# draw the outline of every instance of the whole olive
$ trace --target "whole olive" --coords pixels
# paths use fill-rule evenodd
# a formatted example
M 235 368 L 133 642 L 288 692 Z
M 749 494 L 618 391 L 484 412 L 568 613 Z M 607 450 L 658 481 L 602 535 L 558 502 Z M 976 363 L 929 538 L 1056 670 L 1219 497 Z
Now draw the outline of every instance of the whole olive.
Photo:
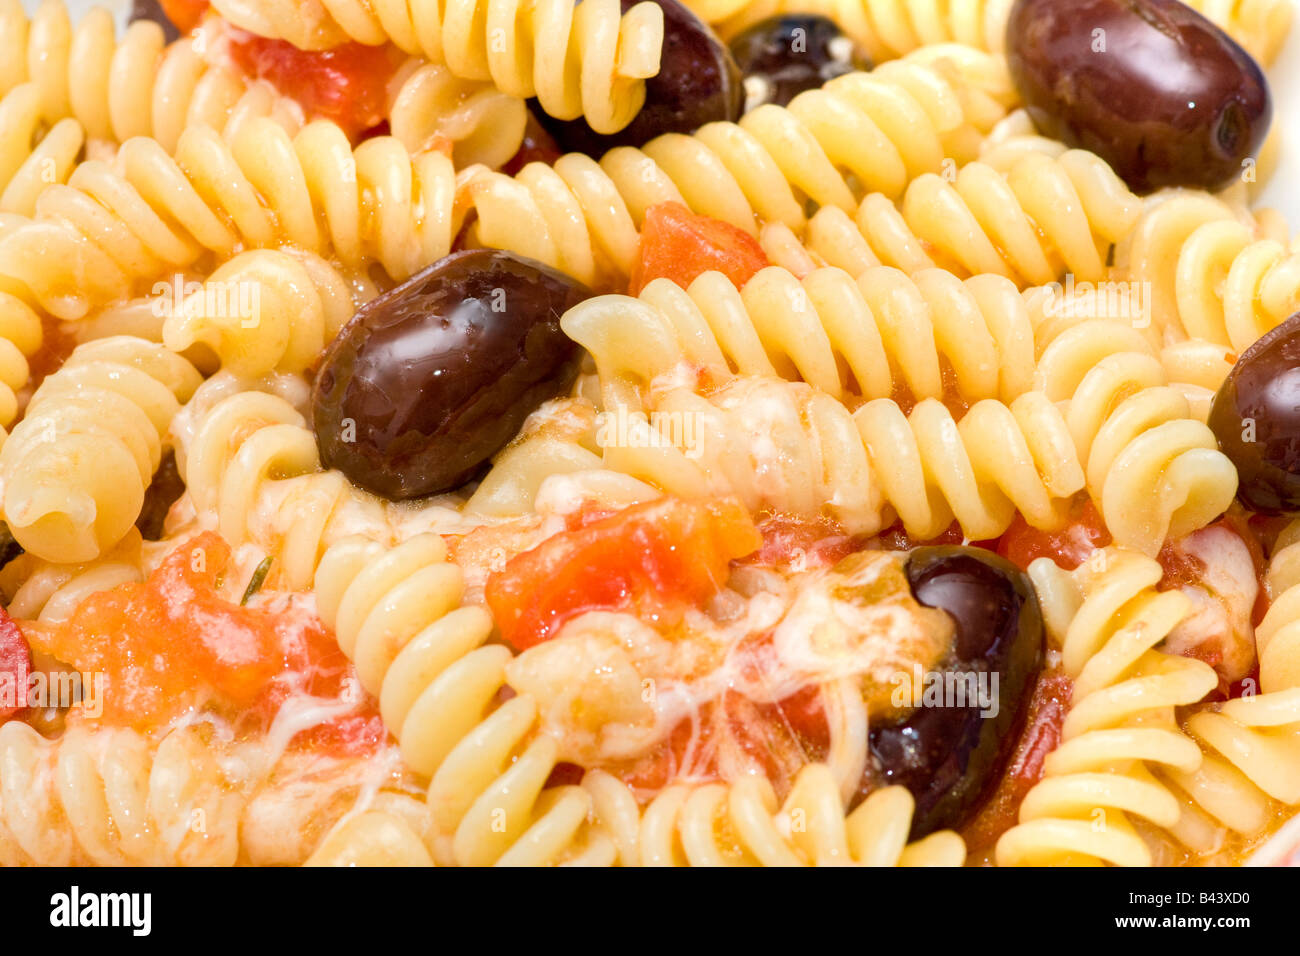
M 1224 454 L 1233 462 L 1239 475 L 1238 498 L 1248 510 L 1271 515 L 1300 512 L 1300 312 L 1262 336 L 1241 355 L 1213 400 L 1208 422 Z
M 742 113 L 744 95 L 740 71 L 727 48 L 704 22 L 677 0 L 653 0 L 663 8 L 665 32 L 659 74 L 646 81 L 646 101 L 634 120 L 621 131 L 607 135 L 596 134 L 582 119 L 561 122 L 538 110 L 533 111 L 565 152 L 583 152 L 596 158 L 616 146 L 640 146 L 665 132 L 689 133 L 712 121 L 735 121 Z M 640 0 L 621 0 L 622 12 L 626 12 Z
M 905 571 L 914 596 L 921 605 L 945 610 L 954 620 L 955 638 L 949 658 L 930 677 L 964 687 L 965 699 L 942 696 L 942 706 L 920 706 L 894 726 L 873 726 L 870 731 L 871 765 L 867 772 L 887 784 L 901 784 L 909 789 L 917 801 L 912 826 L 913 839 L 946 827 L 961 826 L 973 813 L 996 782 L 1015 744 L 1044 655 L 1044 629 L 1037 598 L 1028 576 L 1008 561 L 985 549 L 961 546 L 920 547 L 910 553 Z M 982 690 L 989 695 L 983 700 L 971 690 Z
M 568 389 L 577 374 L 581 350 L 559 328 L 561 314 L 591 294 L 576 280 L 534 261 L 496 250 L 471 250 L 450 255 L 363 306 L 327 348 L 313 388 L 313 425 L 324 465 L 338 469 L 363 488 L 395 500 L 444 492 L 474 477 L 487 460 L 516 435 L 525 417 L 544 401 Z
M 1007 61 L 1015 83 L 1037 128 L 1047 135 L 1100 154 L 1136 192 L 1173 185 L 1218 190 L 1243 173 L 1243 164 L 1256 155 L 1268 131 L 1272 110 L 1268 84 L 1258 64 L 1214 23 L 1177 0 L 1017 0 L 1011 11 L 1006 32 Z
M 785 107 L 798 93 L 821 87 L 826 82 L 848 72 L 870 69 L 871 63 L 865 53 L 829 18 L 814 14 L 788 14 L 770 17 L 755 24 L 737 35 L 730 43 L 730 50 L 743 74 L 746 94 L 746 111 L 768 102 Z

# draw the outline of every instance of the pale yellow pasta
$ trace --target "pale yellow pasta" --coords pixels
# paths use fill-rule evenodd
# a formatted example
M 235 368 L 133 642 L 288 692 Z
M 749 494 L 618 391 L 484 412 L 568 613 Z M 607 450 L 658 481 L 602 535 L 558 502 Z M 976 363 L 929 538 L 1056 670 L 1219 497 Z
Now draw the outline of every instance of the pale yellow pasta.
M 592 353 L 602 379 L 629 377 L 646 384 L 684 362 L 706 371 L 719 383 L 733 376 L 775 376 L 804 381 L 835 398 L 856 401 L 890 397 L 901 385 L 917 398 L 944 398 L 943 365 L 953 368 L 959 394 L 966 399 L 999 398 L 1008 402 L 1032 387 L 1033 332 L 1024 303 L 1012 282 L 986 274 L 963 282 L 939 269 L 923 270 L 910 277 L 889 267 L 873 267 L 854 279 L 838 268 L 819 268 L 799 280 L 782 268 L 770 267 L 755 274 L 740 292 L 722 273 L 703 273 L 684 291 L 665 278 L 649 283 L 636 300 L 613 296 L 601 299 L 601 310 L 586 310 L 581 342 Z
M 758 235 L 760 222 L 780 222 L 802 237 L 807 225 L 806 202 L 855 214 L 864 190 L 898 197 L 915 176 L 942 170 L 945 157 L 973 158 L 981 138 L 1005 113 L 1012 95 L 1005 73 L 985 54 L 958 48 L 946 56 L 888 63 L 869 73 L 848 74 L 795 98 L 786 109 L 769 104 L 749 112 L 737 123 L 709 123 L 690 135 L 666 134 L 640 148 L 618 147 L 598 161 L 581 154 L 569 154 L 550 166 L 533 162 L 514 177 L 487 172 L 467 173 L 466 191 L 476 213 L 470 235 L 481 245 L 512 250 L 548 263 L 597 288 L 624 284 L 636 255 L 639 227 L 648 208 L 670 200 Z
M 200 376 L 190 363 L 162 347 L 127 337 L 114 337 L 78 347 L 57 372 L 47 378 L 33 396 L 24 417 L 0 452 L 4 518 L 15 539 L 28 551 L 53 562 L 68 563 L 92 560 L 119 542 L 132 527 L 141 510 L 145 492 L 159 463 L 171 418 L 199 384 Z
M 66 186 L 52 185 L 38 199 L 35 221 L 13 225 L 0 239 L 0 275 L 51 314 L 64 319 L 82 319 L 93 307 L 127 299 L 212 254 L 221 262 L 248 246 L 267 247 L 289 244 L 360 270 L 377 261 L 393 279 L 401 279 L 449 252 L 455 231 L 453 200 L 455 176 L 448 158 L 435 150 L 413 157 L 392 137 L 372 138 L 353 150 L 341 128 L 327 121 L 314 121 L 293 138 L 270 119 L 255 118 L 228 142 L 207 126 L 186 127 L 173 158 L 154 140 L 139 137 L 125 142 L 112 162 L 88 161 L 77 167 Z
M 200 342 L 214 350 L 223 368 L 241 378 L 254 379 L 275 371 L 301 373 L 310 368 L 359 305 L 348 282 L 326 262 L 311 254 L 294 255 L 275 250 L 259 250 L 241 253 L 212 273 L 203 286 L 169 308 L 161 331 L 164 345 L 180 353 Z
M 453 162 L 457 168 L 478 164 L 494 169 L 503 165 L 517 153 L 524 139 L 528 108 L 522 98 L 504 93 L 490 84 L 459 78 L 443 64 L 425 62 L 414 58 L 406 63 L 393 82 L 398 86 L 387 112 L 391 133 L 413 154 L 437 147 L 442 141 L 451 141 Z
M 1186 0 L 1189 5 L 1223 28 L 1265 67 L 1271 65 L 1288 37 L 1294 13 L 1293 0 Z
M 393 0 L 216 0 L 212 6 L 230 22 L 261 35 L 284 39 L 303 49 L 326 49 L 351 39 L 374 46 L 390 41 L 409 54 L 446 64 L 457 77 L 491 83 L 508 95 L 521 98 L 537 97 L 543 111 L 562 120 L 583 116 L 596 132 L 613 133 L 627 125 L 641 108 L 645 97 L 645 80 L 658 74 L 664 33 L 662 10 L 654 3 L 641 3 L 621 15 L 618 0 L 595 0 L 576 5 L 567 0 L 540 0 L 523 8 L 512 0 L 444 0 L 435 4 Z
M 1132 817 L 1162 828 L 1176 828 L 1184 812 L 1180 800 L 1155 771 L 1193 772 L 1201 765 L 1201 750 L 1176 724 L 1174 708 L 1199 701 L 1218 684 L 1213 669 L 1201 661 L 1164 654 L 1156 647 L 1189 610 L 1188 600 L 1180 591 L 1155 591 L 1164 572 L 1154 560 L 1116 548 L 1097 552 L 1075 572 L 1073 585 L 1082 599 L 1073 613 L 1047 612 L 1048 627 L 1068 620 L 1064 633 L 1054 628 L 1051 636 L 1061 652 L 1062 669 L 1074 684 L 1059 746 L 1045 758 L 1043 779 L 1027 794 L 1019 809 L 1019 823 L 1000 838 L 995 852 L 998 865 L 1045 865 L 1105 863 L 1134 866 L 1152 863 L 1149 847 L 1135 828 Z M 1064 573 L 1044 557 L 1029 569 L 1041 593 L 1060 594 L 1072 585 L 1059 579 Z

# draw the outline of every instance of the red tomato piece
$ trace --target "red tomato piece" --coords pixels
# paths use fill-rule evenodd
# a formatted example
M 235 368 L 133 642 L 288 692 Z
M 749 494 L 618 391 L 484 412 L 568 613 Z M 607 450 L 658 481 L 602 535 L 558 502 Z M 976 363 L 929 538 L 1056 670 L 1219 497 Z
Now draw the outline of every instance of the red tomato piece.
M 735 500 L 701 502 L 664 498 L 631 507 L 576 530 L 564 531 L 514 558 L 487 580 L 485 596 L 505 640 L 520 651 L 548 639 L 567 620 L 587 610 L 634 610 L 649 620 L 675 621 L 687 607 L 700 605 L 719 590 L 727 579 L 729 562 L 754 552 L 762 542 L 747 511 Z
M 0 722 L 25 708 L 28 682 L 32 664 L 30 649 L 21 627 L 0 607 Z
M 353 42 L 329 50 L 304 51 L 283 40 L 264 38 L 232 27 L 230 34 L 230 55 L 235 64 L 249 76 L 267 80 L 282 93 L 295 99 L 310 117 L 329 119 L 339 124 L 349 136 L 355 138 L 383 121 L 387 103 L 387 87 L 401 61 L 400 53 L 392 46 L 368 46 Z
M 1061 530 L 1047 531 L 1031 527 L 1018 513 L 1010 527 L 999 540 L 996 547 L 997 553 L 1011 561 L 1023 570 L 1027 570 L 1030 563 L 1040 557 L 1048 557 L 1067 570 L 1074 570 L 1095 550 L 1111 544 L 1111 537 L 1099 513 L 1090 501 L 1084 501 L 1072 510 L 1070 523 Z
M 196 27 L 209 7 L 209 0 L 161 0 L 160 4 L 165 15 L 178 29 L 183 34 L 188 33 Z
M 684 288 L 705 271 L 722 271 L 739 289 L 757 272 L 770 264 L 756 239 L 737 227 L 717 219 L 695 214 L 679 203 L 665 202 L 652 206 L 647 212 L 642 227 L 639 256 L 633 268 L 629 293 L 636 296 L 654 278 L 668 278 Z

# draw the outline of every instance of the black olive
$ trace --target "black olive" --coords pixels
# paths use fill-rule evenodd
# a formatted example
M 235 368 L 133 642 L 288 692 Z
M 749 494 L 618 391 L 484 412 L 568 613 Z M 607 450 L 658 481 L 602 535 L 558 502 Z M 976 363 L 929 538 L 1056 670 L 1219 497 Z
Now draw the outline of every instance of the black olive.
M 1017 0 L 1009 15 L 1006 38 L 1007 60 L 1013 79 L 1037 128 L 1047 135 L 1098 154 L 1137 192 L 1174 185 L 1216 190 L 1243 174 L 1243 162 L 1255 156 L 1267 133 L 1272 113 L 1269 86 L 1258 64 L 1219 27 L 1178 0 Z
M 167 451 L 146 492 L 141 512 L 135 523 L 144 539 L 154 541 L 163 539 L 164 534 L 164 523 L 171 507 L 185 490 L 185 484 L 179 473 L 173 452 Z
M 169 43 L 179 38 L 180 32 L 166 15 L 158 0 L 134 0 L 130 21 L 147 20 L 158 23 L 162 27 L 166 41 Z
M 755 24 L 733 38 L 730 49 L 743 74 L 746 93 L 746 111 L 767 103 L 785 106 L 799 93 L 820 87 L 826 82 L 846 73 L 871 69 L 871 62 L 864 52 L 829 18 L 814 14 L 790 14 L 770 17 Z
M 970 818 L 993 787 L 1014 748 L 1044 656 L 1045 634 L 1037 598 L 1028 576 L 1008 561 L 985 549 L 961 546 L 917 547 L 908 558 L 906 574 L 914 596 L 921 605 L 947 611 L 955 625 L 954 645 L 948 659 L 934 673 L 978 682 L 981 674 L 994 704 L 984 716 L 981 701 L 967 699 L 964 706 L 921 706 L 893 726 L 878 725 L 870 728 L 871 771 L 886 784 L 900 784 L 911 790 L 916 802 L 911 834 L 915 839 L 940 829 L 960 826 Z
M 689 133 L 712 121 L 734 121 L 742 114 L 744 94 L 740 71 L 727 48 L 706 24 L 677 0 L 653 0 L 663 8 L 665 33 L 659 74 L 646 81 L 646 101 L 634 120 L 622 130 L 610 135 L 597 134 L 581 119 L 566 121 L 553 119 L 537 108 L 533 111 L 565 152 L 583 152 L 597 158 L 616 146 L 640 146 L 664 133 Z M 621 0 L 624 14 L 640 0 Z
M 444 492 L 474 478 L 489 459 L 516 435 L 526 416 L 545 401 L 565 391 L 576 377 L 582 351 L 559 328 L 561 314 L 591 294 L 581 283 L 538 262 L 494 249 L 453 253 L 362 307 L 326 350 L 313 390 L 313 424 L 323 464 L 340 470 L 355 483 L 393 501 Z
M 1239 474 L 1238 499 L 1251 511 L 1272 515 L 1300 513 L 1300 312 L 1262 336 L 1240 356 L 1214 399 L 1208 421 L 1223 452 L 1235 465 Z

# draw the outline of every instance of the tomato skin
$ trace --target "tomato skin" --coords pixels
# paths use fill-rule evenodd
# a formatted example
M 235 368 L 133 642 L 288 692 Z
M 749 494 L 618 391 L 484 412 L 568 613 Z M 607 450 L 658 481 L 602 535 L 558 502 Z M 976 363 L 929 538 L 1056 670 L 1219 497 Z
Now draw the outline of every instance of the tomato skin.
M 231 59 L 248 76 L 269 81 L 282 93 L 296 100 L 310 118 L 324 118 L 336 122 L 353 140 L 383 121 L 387 103 L 387 87 L 400 63 L 400 56 L 392 46 L 368 46 L 353 42 L 329 50 L 304 51 L 283 40 L 265 38 L 231 27 L 229 48 Z
M 1059 531 L 1046 531 L 1030 527 L 1021 515 L 1017 514 L 1012 524 L 999 540 L 996 549 L 998 554 L 1027 571 L 1030 563 L 1041 557 L 1050 558 L 1065 570 L 1074 570 L 1095 550 L 1111 544 L 1111 537 L 1099 513 L 1090 501 L 1086 501 L 1072 509 L 1071 522 Z
M 720 271 L 740 289 L 756 273 L 770 264 L 758 241 L 742 230 L 728 223 L 693 213 L 680 203 L 664 201 L 649 208 L 643 221 L 638 259 L 632 270 L 629 293 L 635 296 L 655 278 L 669 278 L 684 289 L 703 272 Z
M 485 597 L 505 640 L 520 651 L 549 639 L 566 620 L 589 610 L 635 610 L 646 619 L 674 621 L 687 607 L 700 605 L 724 586 L 730 561 L 754 552 L 762 542 L 747 511 L 735 500 L 700 502 L 674 498 L 663 498 L 630 507 L 579 529 L 560 532 L 531 550 L 516 556 L 486 581 Z
M 159 0 L 163 12 L 182 34 L 188 33 L 196 27 L 209 8 L 209 0 Z
M 0 696 L 0 722 L 25 708 L 28 680 L 32 665 L 31 653 L 27 640 L 18 624 L 0 606 L 0 674 L 12 679 L 13 704 L 6 704 L 5 696 Z M 0 687 L 4 687 L 6 680 L 0 678 Z

